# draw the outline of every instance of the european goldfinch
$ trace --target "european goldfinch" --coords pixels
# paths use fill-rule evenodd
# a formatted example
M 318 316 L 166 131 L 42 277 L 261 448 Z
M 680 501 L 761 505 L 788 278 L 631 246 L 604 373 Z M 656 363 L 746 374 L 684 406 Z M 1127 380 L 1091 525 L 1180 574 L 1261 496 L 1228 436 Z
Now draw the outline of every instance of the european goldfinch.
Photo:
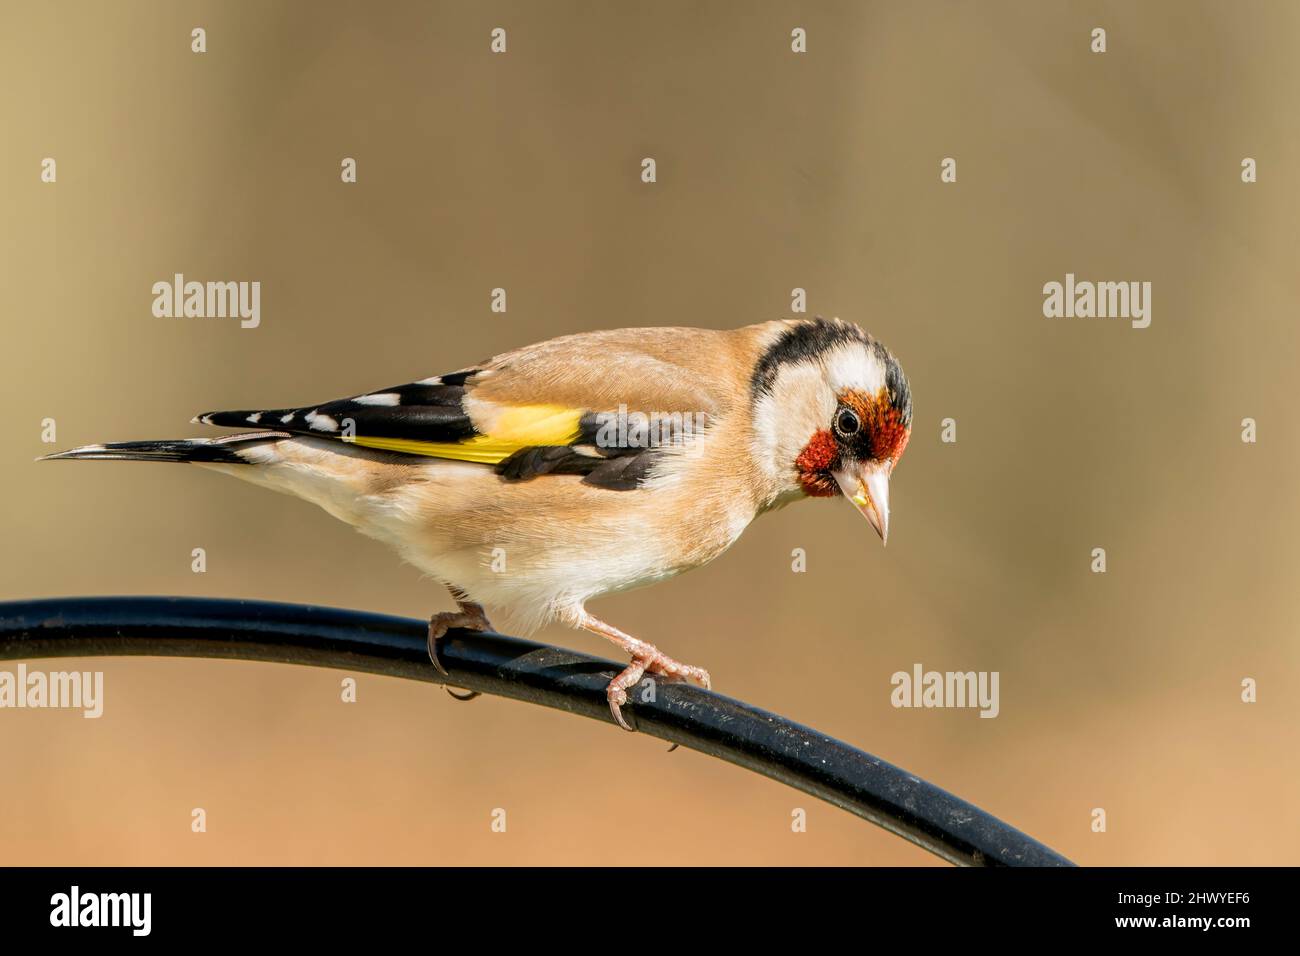
M 685 328 L 637 328 L 568 335 L 503 354 L 460 371 L 298 409 L 205 412 L 195 422 L 258 429 L 222 437 L 91 445 L 48 456 L 52 459 L 114 459 L 191 462 L 304 498 L 366 534 L 393 545 L 406 560 L 448 586 L 460 610 L 433 615 L 429 631 L 429 655 L 440 668 L 435 642 L 451 627 L 488 629 L 485 604 L 525 632 L 553 619 L 607 637 L 631 656 L 631 663 L 607 687 L 614 720 L 630 730 L 619 709 L 644 673 L 710 686 L 709 672 L 680 662 L 594 617 L 585 607 L 592 598 L 664 580 L 717 558 L 756 516 L 800 498 L 845 495 L 885 541 L 888 535 L 890 474 L 908 443 L 913 412 L 908 381 L 890 352 L 855 324 L 821 318 L 771 321 L 726 331 Z

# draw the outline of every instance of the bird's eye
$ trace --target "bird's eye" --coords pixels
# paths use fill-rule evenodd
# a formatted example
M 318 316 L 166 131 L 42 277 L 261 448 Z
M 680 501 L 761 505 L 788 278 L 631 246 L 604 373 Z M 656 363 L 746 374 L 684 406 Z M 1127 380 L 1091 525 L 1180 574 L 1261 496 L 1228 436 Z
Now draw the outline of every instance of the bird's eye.
M 856 434 L 860 428 L 860 421 L 856 413 L 847 408 L 841 408 L 837 414 L 835 422 L 836 431 L 842 437 L 848 437 Z

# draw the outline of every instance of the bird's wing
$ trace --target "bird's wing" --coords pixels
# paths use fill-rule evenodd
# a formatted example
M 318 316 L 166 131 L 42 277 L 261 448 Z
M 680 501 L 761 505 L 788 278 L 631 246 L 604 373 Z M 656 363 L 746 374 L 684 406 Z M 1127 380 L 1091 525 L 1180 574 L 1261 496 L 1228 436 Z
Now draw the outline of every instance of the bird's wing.
M 244 410 L 203 413 L 196 420 L 212 425 L 269 427 L 285 432 L 335 440 L 385 452 L 490 464 L 506 479 L 523 480 L 546 474 L 583 475 L 588 483 L 616 489 L 636 488 L 665 444 L 687 439 L 743 393 L 742 364 L 730 333 L 691 329 L 629 329 L 567 336 L 501 355 L 471 368 L 317 405 L 258 411 Z M 637 413 L 646 416 L 654 435 L 641 431 Z M 620 411 L 630 414 L 632 427 L 618 428 Z

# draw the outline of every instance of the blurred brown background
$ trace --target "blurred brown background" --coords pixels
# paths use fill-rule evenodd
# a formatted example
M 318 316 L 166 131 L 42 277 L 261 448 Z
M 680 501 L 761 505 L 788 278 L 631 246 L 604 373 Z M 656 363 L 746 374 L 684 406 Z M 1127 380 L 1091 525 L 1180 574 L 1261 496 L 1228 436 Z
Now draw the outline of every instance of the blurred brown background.
M 1295 437 L 1298 7 L 1289 3 L 158 3 L 6 3 L 0 16 L 0 259 L 5 407 L 0 597 L 151 593 L 243 596 L 423 615 L 450 606 L 445 594 L 386 550 L 306 504 L 193 468 L 143 464 L 37 464 L 42 418 L 57 419 L 58 445 L 200 434 L 188 419 L 200 409 L 301 404 L 439 373 L 521 344 L 576 330 L 657 323 L 725 327 L 789 315 L 791 288 L 807 288 L 810 312 L 857 320 L 895 350 L 913 382 L 917 426 L 896 481 L 888 551 L 845 502 L 805 502 L 759 520 L 719 562 L 669 583 L 592 605 L 614 623 L 712 671 L 719 689 L 843 738 L 972 800 L 1083 864 L 1296 863 L 1299 510 Z M 224 662 L 108 660 L 105 716 L 0 710 L 0 860 L 9 863 L 745 863 L 924 864 L 930 856 L 854 818 L 736 768 L 592 722 L 493 699 L 460 706 L 432 686 L 361 676 L 358 704 L 339 703 L 340 672 Z M 891 708 L 889 675 L 912 666 L 1001 672 L 1001 715 Z M 1085 279 L 1152 281 L 1153 324 L 1043 318 L 1041 287 L 1070 271 Z M 263 323 L 153 318 L 151 285 L 178 272 L 197 280 L 261 280 Z M 608 655 L 598 638 L 553 627 L 541 639 Z M 658 159 L 658 184 L 639 182 L 641 157 Z M 1091 548 L 1107 548 L 1109 573 L 1089 573 Z M 508 289 L 509 313 L 489 312 L 489 290 Z M 489 30 L 507 28 L 508 53 L 489 53 Z M 1242 678 L 1259 680 L 1259 703 L 1239 702 Z M 1108 53 L 1089 52 L 1092 27 L 1108 29 Z M 808 833 L 791 834 L 791 808 L 809 810 Z M 208 833 L 190 833 L 190 808 L 206 808 Z M 939 183 L 944 156 L 958 159 L 958 183 Z M 1239 441 L 1245 416 L 1259 420 L 1258 444 Z M 790 573 L 791 548 L 807 549 L 808 573 Z M 942 418 L 958 420 L 958 443 L 939 442 Z M 809 53 L 790 53 L 793 27 L 807 29 Z M 1259 183 L 1239 181 L 1245 156 L 1259 161 Z M 1108 832 L 1090 832 L 1091 808 L 1107 809 Z M 346 156 L 358 159 L 358 183 L 339 182 Z M 189 51 L 193 27 L 206 28 L 208 53 Z M 207 549 L 208 573 L 190 572 L 193 547 Z M 57 184 L 39 182 L 45 156 L 57 159 Z M 495 807 L 508 810 L 508 833 L 489 832 Z

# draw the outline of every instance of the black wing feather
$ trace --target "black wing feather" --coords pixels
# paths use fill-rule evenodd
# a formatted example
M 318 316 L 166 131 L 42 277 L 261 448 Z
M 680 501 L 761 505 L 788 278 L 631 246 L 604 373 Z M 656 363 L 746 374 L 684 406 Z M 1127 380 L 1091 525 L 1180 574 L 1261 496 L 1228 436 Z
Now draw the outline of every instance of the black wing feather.
M 229 410 L 204 413 L 196 419 L 207 424 L 238 427 L 257 425 L 288 433 L 343 440 L 346 434 L 436 442 L 460 442 L 479 434 L 462 404 L 468 383 L 479 370 L 474 369 L 311 406 L 265 410 Z M 494 466 L 497 473 L 506 481 L 525 481 L 546 475 L 581 475 L 585 484 L 612 490 L 633 490 L 640 485 L 649 473 L 661 450 L 656 444 L 649 447 L 624 435 L 611 442 L 603 413 L 588 412 L 580 419 L 578 436 L 571 445 L 524 447 Z M 665 434 L 660 437 L 672 442 L 684 440 L 689 435 Z
M 208 412 L 197 417 L 205 424 L 238 427 L 260 425 L 295 434 L 338 439 L 349 433 L 384 438 L 398 438 L 432 442 L 459 442 L 478 434 L 463 406 L 466 380 L 475 372 L 469 371 L 426 381 L 401 385 L 342 400 L 333 400 L 317 405 L 265 410 L 228 410 Z

